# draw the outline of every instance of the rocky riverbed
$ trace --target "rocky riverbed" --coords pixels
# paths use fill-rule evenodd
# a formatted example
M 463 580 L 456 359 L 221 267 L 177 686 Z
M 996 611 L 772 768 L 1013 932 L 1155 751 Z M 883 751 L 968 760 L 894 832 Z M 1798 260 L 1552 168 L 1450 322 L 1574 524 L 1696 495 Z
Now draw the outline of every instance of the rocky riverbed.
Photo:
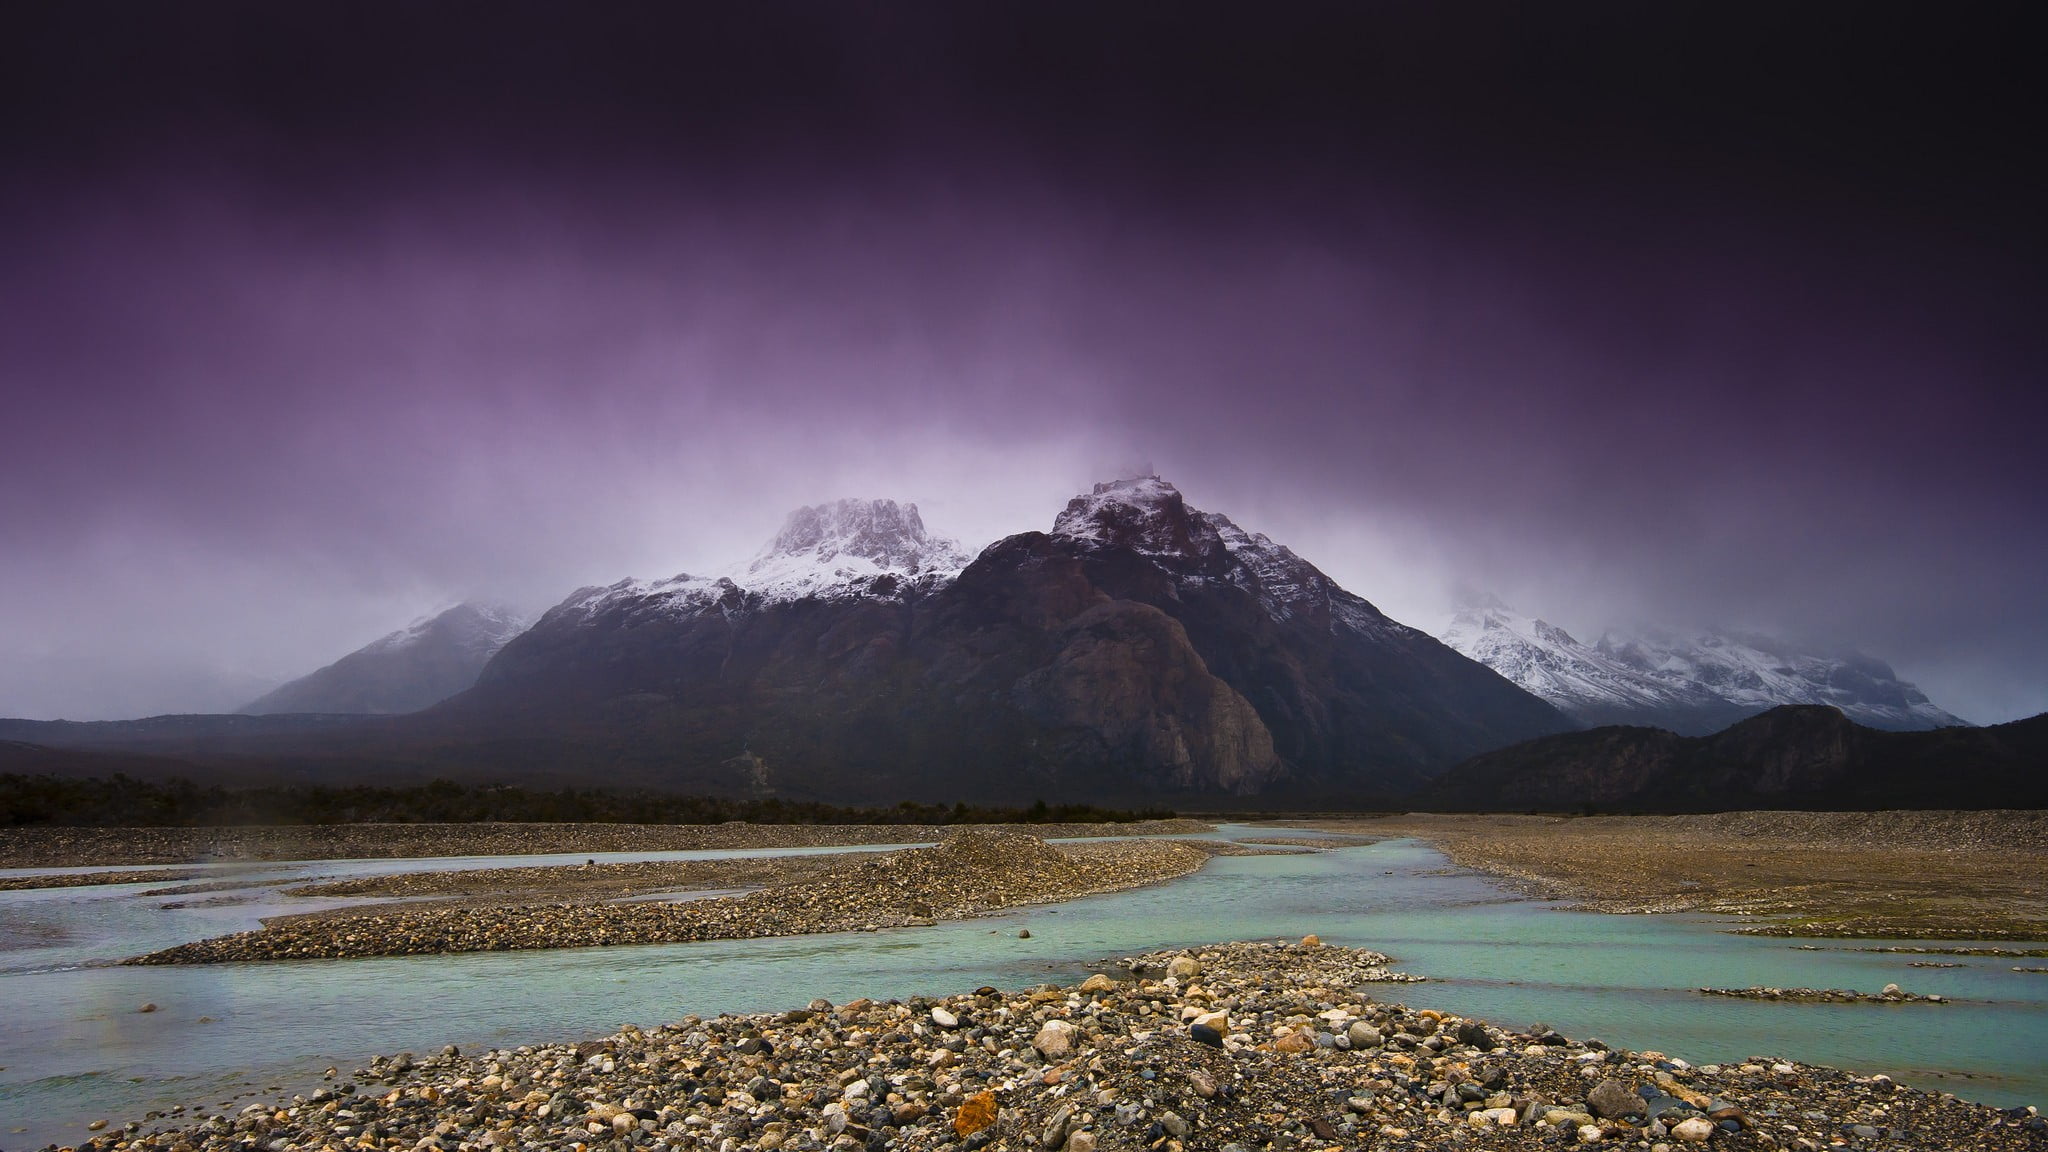
M 1042 1149 L 1047 1152 L 1467 1149 L 1544 1149 L 1591 1144 L 1665 1151 L 1701 1146 L 1733 1150 L 1910 1149 L 2015 1152 L 2048 1148 L 2048 1123 L 2028 1109 L 2000 1111 L 1866 1076 L 1759 1056 L 1734 1064 L 1696 1066 L 1666 1053 L 1620 1051 L 1539 1028 L 1520 1032 L 1380 999 L 1402 979 L 1379 953 L 1318 945 L 1238 943 L 1127 958 L 1074 986 L 978 991 L 946 998 L 812 1003 L 778 1013 L 698 1019 L 591 1040 L 482 1052 L 380 1057 L 335 1086 L 226 1113 L 176 1111 L 106 1128 L 82 1145 L 98 1152 L 282 1152 L 319 1148 L 489 1152 L 492 1148 L 681 1150 Z
M 1053 846 L 1022 833 L 984 830 L 957 832 L 937 847 L 880 854 L 843 854 L 823 858 L 788 857 L 731 864 L 773 873 L 778 862 L 788 863 L 771 886 L 748 894 L 675 903 L 614 903 L 587 899 L 553 903 L 397 904 L 273 919 L 257 930 L 182 945 L 132 959 L 130 964 L 185 964 L 236 961 L 380 956 L 663 943 L 883 929 L 968 917 L 1016 905 L 1054 902 L 1153 883 L 1189 874 L 1227 846 L 1176 840 L 1121 840 Z
M 714 825 L 552 824 L 512 823 L 430 824 L 371 824 L 181 828 L 0 827 L 0 867 L 86 867 L 241 860 L 277 861 L 616 852 L 650 852 L 931 842 L 968 828 L 1008 828 L 1047 838 L 1197 835 L 1213 827 L 1197 820 L 1173 819 L 1129 823 L 1049 824 L 988 826 L 942 825 L 761 825 L 736 822 Z

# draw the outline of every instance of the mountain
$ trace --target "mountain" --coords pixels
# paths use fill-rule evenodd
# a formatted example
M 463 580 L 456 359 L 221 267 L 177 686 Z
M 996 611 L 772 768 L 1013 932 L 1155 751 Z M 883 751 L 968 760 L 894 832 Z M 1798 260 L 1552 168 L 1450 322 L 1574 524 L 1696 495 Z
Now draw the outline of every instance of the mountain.
M 1676 677 L 1662 678 L 1573 637 L 1561 627 L 1513 611 L 1497 599 L 1489 597 L 1461 608 L 1442 637 L 1448 646 L 1488 666 L 1586 725 L 1647 724 L 1686 734 L 1703 734 L 1715 731 L 1754 711 L 1722 697 L 1704 685 Z
M 1541 738 L 1475 757 L 1442 776 L 1423 797 L 1423 806 L 1443 810 L 1576 810 L 1718 811 L 1743 809 L 2032 808 L 2048 805 L 2048 714 L 2002 725 L 1899 732 L 1858 725 L 1832 706 L 1779 706 L 1707 737 L 1685 737 L 1657 728 L 1613 726 Z
M 1394 622 L 1285 548 L 1220 516 L 1190 509 L 1172 484 L 1153 477 L 1104 484 L 1068 503 L 1051 528 L 998 540 L 966 565 L 953 544 L 927 536 L 913 506 L 854 501 L 800 510 L 744 573 L 619 584 L 576 592 L 493 658 L 475 688 L 428 714 L 445 740 L 535 741 L 642 782 L 695 790 L 749 789 L 856 801 L 917 797 L 1145 799 L 1237 795 L 1387 796 L 1411 789 L 1474 752 L 1570 726 L 1560 713 L 1421 632 Z
M 528 624 L 516 614 L 500 608 L 464 603 L 390 634 L 310 674 L 282 686 L 238 710 L 245 715 L 297 713 L 378 714 L 412 713 L 470 688 L 490 658 Z
M 1491 668 L 1585 724 L 1651 725 L 1686 735 L 1710 734 L 1737 720 L 1783 704 L 1818 704 L 1839 708 L 1860 724 L 1891 730 L 1929 729 L 1966 723 L 1932 704 L 1917 687 L 1899 680 L 1885 663 L 1864 656 L 1818 656 L 1766 638 L 1713 633 L 1628 635 L 1610 632 L 1590 646 L 1557 626 L 1517 612 L 1489 596 L 1463 606 L 1443 635 L 1444 643 Z
M 1900 680 L 1884 661 L 1858 654 L 1834 655 L 1812 653 L 1771 638 L 1735 633 L 1698 633 L 1690 635 L 1652 632 L 1640 635 L 1607 634 L 1596 646 L 1604 655 L 1660 679 L 1698 684 L 1730 702 L 1758 711 L 1780 704 L 1821 704 L 1841 709 L 1849 718 L 1868 727 L 1901 731 L 1963 726 L 1968 723 L 1933 704 L 1917 686 Z

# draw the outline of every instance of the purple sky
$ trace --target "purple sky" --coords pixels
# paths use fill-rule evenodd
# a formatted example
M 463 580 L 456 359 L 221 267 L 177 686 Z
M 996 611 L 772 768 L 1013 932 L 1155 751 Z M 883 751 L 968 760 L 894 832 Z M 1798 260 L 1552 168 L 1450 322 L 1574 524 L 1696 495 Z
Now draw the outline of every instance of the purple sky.
M 1433 628 L 1461 581 L 1584 633 L 1638 621 L 1749 627 L 1872 652 L 1967 719 L 1996 722 L 2048 709 L 2048 490 L 2041 79 L 2019 25 L 1873 7 L 1520 10 L 1496 19 L 1336 7 L 883 6 L 575 7 L 51 4 L 13 13 L 0 64 L 0 715 L 93 718 L 229 708 L 441 605 L 479 596 L 538 611 L 579 585 L 717 567 L 752 553 L 794 505 L 854 494 L 916 500 L 932 526 L 974 544 L 1049 524 L 1068 495 L 1148 461 L 1204 507 L 1275 536 L 1399 618 Z

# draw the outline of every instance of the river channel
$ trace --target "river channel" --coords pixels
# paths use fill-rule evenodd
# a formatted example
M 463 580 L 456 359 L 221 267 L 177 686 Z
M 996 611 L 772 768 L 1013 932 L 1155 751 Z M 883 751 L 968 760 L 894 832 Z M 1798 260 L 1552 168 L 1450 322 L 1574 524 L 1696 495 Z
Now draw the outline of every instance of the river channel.
M 1008 987 L 1081 978 L 1111 956 L 1227 940 L 1319 935 L 1327 943 L 1374 947 L 1430 982 L 1374 991 L 1520 1029 L 1541 1021 L 1568 1034 L 1712 1063 L 1765 1054 L 1892 1075 L 1909 1084 L 1999 1105 L 2048 1104 L 2048 975 L 2012 971 L 2043 960 L 1871 953 L 1878 941 L 1801 942 L 1729 934 L 1725 918 L 1580 913 L 1513 895 L 1419 842 L 1405 839 L 1315 853 L 1216 858 L 1195 875 L 1160 886 L 935 926 L 879 932 L 635 947 L 183 967 L 117 967 L 109 962 L 173 944 L 257 926 L 258 917 L 351 902 L 283 897 L 276 889 L 314 877 L 582 861 L 589 856 L 308 862 L 214 868 L 256 886 L 213 894 L 146 897 L 152 884 L 0 892 L 0 1150 L 80 1142 L 91 1119 L 120 1123 L 174 1103 L 240 1106 L 316 1084 L 328 1066 L 346 1074 L 376 1054 L 583 1039 L 696 1014 L 784 1009 L 812 1000 L 950 994 L 986 984 Z M 1877 990 L 1887 983 L 1951 998 L 1947 1005 L 1820 1005 L 1737 1001 L 1698 995 L 1697 986 L 1808 986 Z M 597 859 L 719 859 L 801 849 L 597 855 Z M 1275 829 L 1225 826 L 1219 836 L 1273 836 Z M 1909 968 L 1914 959 L 1959 964 L 1952 968 Z

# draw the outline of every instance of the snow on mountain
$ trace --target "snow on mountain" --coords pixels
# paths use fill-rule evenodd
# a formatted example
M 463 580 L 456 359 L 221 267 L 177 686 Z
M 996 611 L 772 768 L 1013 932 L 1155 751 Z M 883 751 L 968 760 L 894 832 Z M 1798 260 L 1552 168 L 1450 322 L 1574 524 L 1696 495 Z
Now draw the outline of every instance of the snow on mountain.
M 476 653 L 487 658 L 511 638 L 527 628 L 531 622 L 512 610 L 501 606 L 464 603 L 439 613 L 421 617 L 405 628 L 393 632 L 358 650 L 365 653 L 390 653 L 443 639 L 455 650 Z
M 694 615 L 717 608 L 730 614 L 810 598 L 833 600 L 860 596 L 895 599 L 931 591 L 951 581 L 973 557 L 954 540 L 929 534 L 915 504 L 884 500 L 843 499 L 835 502 L 799 508 L 789 514 L 777 535 L 745 565 L 714 576 L 679 575 L 659 580 L 626 579 L 608 586 L 581 589 L 547 614 L 552 619 L 584 622 L 623 608 L 628 619 L 647 613 Z
M 790 514 L 780 532 L 733 580 L 766 601 L 782 601 L 838 593 L 886 594 L 905 583 L 927 589 L 952 580 L 972 558 L 956 541 L 928 534 L 915 504 L 878 500 L 843 499 L 834 503 L 800 508 Z
M 1252 593 L 1272 618 L 1285 621 L 1300 616 L 1328 621 L 1330 626 L 1377 634 L 1413 631 L 1389 619 L 1362 598 L 1343 589 L 1313 565 L 1263 534 L 1245 531 L 1223 515 L 1188 509 L 1180 491 L 1155 475 L 1095 484 L 1091 493 L 1074 498 L 1055 520 L 1053 535 L 1093 548 L 1120 546 L 1149 557 L 1184 581 L 1224 580 Z
M 1804 652 L 1779 640 L 1752 635 L 1708 632 L 1688 634 L 1655 631 L 1639 635 L 1608 632 L 1596 647 L 1616 661 L 1665 681 L 1699 684 L 1732 703 L 1757 711 L 1783 704 L 1819 704 L 1837 707 L 1855 721 L 1871 727 L 1905 730 L 1958 726 L 1967 723 L 1935 705 L 1915 685 L 1898 679 L 1893 669 L 1883 661 L 1859 654 L 1829 655 Z
M 1896 729 L 1934 728 L 1965 723 L 1934 705 L 1913 685 L 1900 681 L 1884 662 L 1861 656 L 1826 656 L 1803 653 L 1772 639 L 1705 632 L 1685 636 L 1661 631 L 1636 636 L 1608 631 L 1596 644 L 1586 644 L 1555 625 L 1517 612 L 1490 596 L 1461 608 L 1442 637 L 1444 642 L 1588 724 L 1648 724 L 1688 734 L 1709 733 L 1747 716 L 1784 704 L 1830 704 L 1865 726 Z
M 1741 715 L 1706 687 L 1676 679 L 1661 678 L 1580 641 L 1556 625 L 1516 612 L 1492 596 L 1461 607 L 1440 639 L 1462 654 L 1488 666 L 1518 685 L 1588 724 L 1648 722 L 1678 730 L 1713 730 Z
M 496 606 L 464 603 L 395 631 L 314 672 L 282 686 L 240 709 L 245 714 L 306 713 L 404 713 L 420 710 L 470 687 L 491 657 L 530 623 L 514 611 Z

